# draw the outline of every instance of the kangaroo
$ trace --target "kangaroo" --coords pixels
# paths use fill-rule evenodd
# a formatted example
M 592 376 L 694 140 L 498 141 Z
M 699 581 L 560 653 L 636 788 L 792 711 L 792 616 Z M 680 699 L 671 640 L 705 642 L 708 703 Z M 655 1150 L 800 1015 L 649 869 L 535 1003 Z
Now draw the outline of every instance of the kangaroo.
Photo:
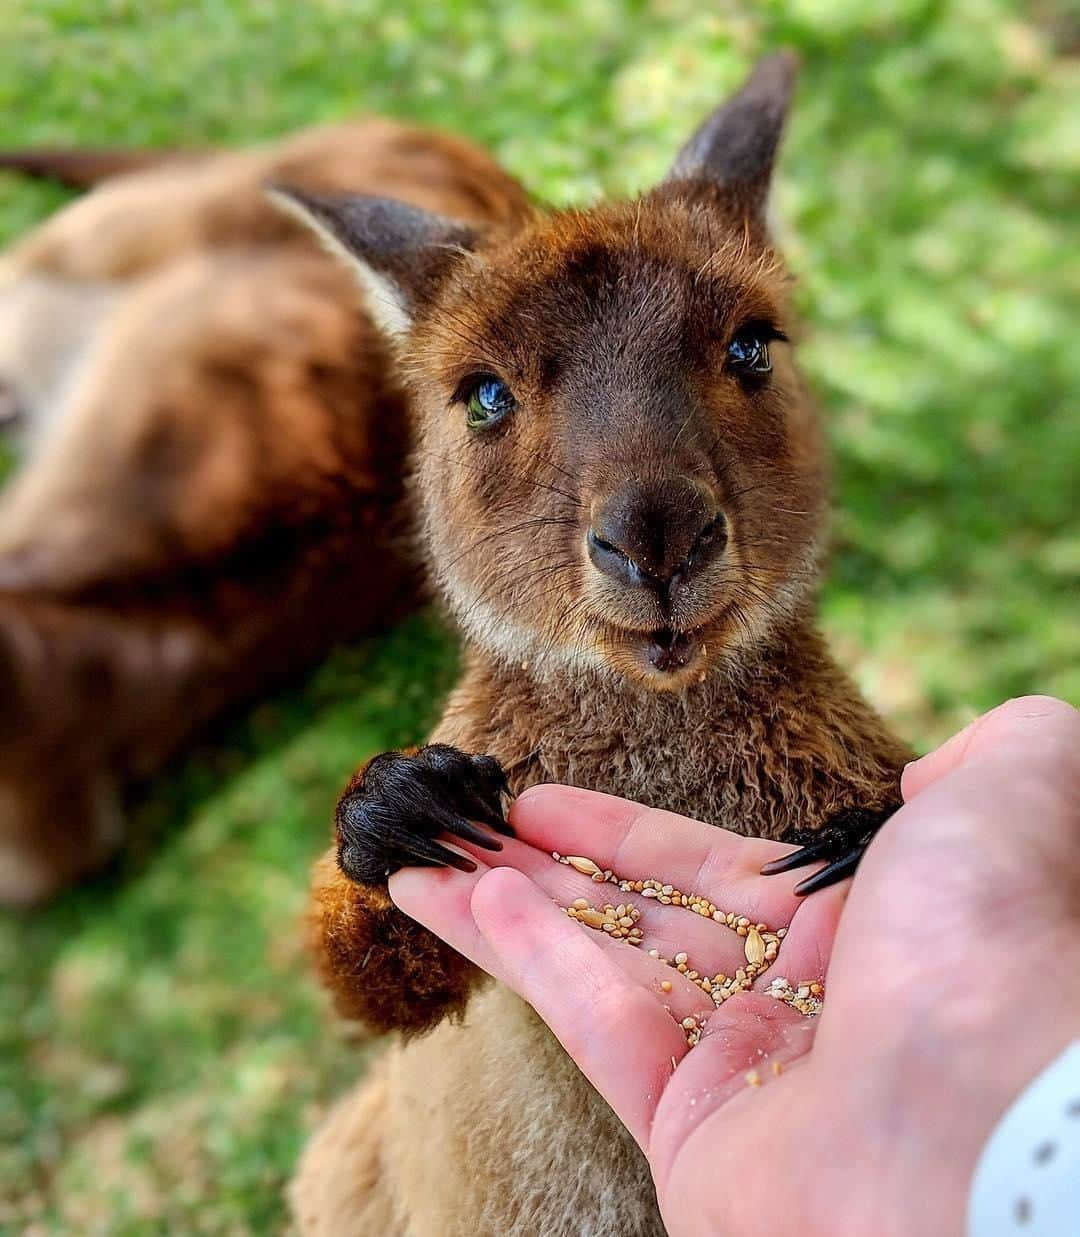
M 832 659 L 814 623 L 828 488 L 820 427 L 792 355 L 788 279 L 765 226 L 767 189 L 794 78 L 793 60 L 783 54 L 763 60 L 744 87 L 692 135 L 661 184 L 638 199 L 472 227 L 388 199 L 278 191 L 287 208 L 306 218 L 353 270 L 399 360 L 413 443 L 411 484 L 429 576 L 464 638 L 464 671 L 426 748 L 377 756 L 354 776 L 337 807 L 335 844 L 316 867 L 310 922 L 320 970 L 343 1015 L 399 1036 L 355 1093 L 345 1097 L 307 1147 L 291 1192 L 299 1227 L 307 1235 L 397 1233 L 420 1237 L 490 1234 L 658 1237 L 664 1230 L 644 1157 L 529 1008 L 392 906 L 386 876 L 406 864 L 470 866 L 471 860 L 444 844 L 455 836 L 496 846 L 508 795 L 549 780 L 627 796 L 747 834 L 812 844 L 791 863 L 825 857 L 829 866 L 801 886 L 807 892 L 850 872 L 876 826 L 897 807 L 899 773 L 910 755 Z
M 204 152 L 0 152 L 0 165 L 94 189 L 19 241 L 0 260 L 0 413 L 23 447 L 24 460 L 0 501 L 0 903 L 35 904 L 100 866 L 125 836 L 124 791 L 152 774 L 211 719 L 323 658 L 333 644 L 379 629 L 417 604 L 422 588 L 405 536 L 402 496 L 405 419 L 400 381 L 347 273 L 297 224 L 267 202 L 263 182 L 282 175 L 312 190 L 379 190 L 479 227 L 525 211 L 525 191 L 487 155 L 461 138 L 371 118 L 310 130 L 253 150 Z

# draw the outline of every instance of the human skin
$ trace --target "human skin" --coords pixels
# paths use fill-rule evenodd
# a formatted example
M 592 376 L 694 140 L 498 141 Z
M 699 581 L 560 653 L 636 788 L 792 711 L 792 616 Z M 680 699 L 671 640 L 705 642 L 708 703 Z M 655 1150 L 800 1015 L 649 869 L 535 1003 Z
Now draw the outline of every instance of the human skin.
M 394 902 L 529 1001 L 636 1138 L 650 1160 L 664 1221 L 672 1237 L 704 1234 L 851 1237 L 960 1233 L 975 1160 L 997 1121 L 1018 1094 L 1080 1031 L 1080 712 L 1049 697 L 1027 697 L 996 708 L 904 772 L 904 807 L 875 838 L 854 880 L 800 901 L 791 892 L 800 875 L 761 877 L 760 866 L 790 850 L 614 798 L 565 787 L 537 786 L 517 798 L 510 817 L 517 833 L 498 856 L 465 845 L 477 871 L 404 869 L 389 882 Z M 687 951 L 696 970 L 734 972 L 744 942 L 710 920 L 639 899 L 645 939 L 639 950 L 582 928 L 558 909 L 580 895 L 595 904 L 627 898 L 552 861 L 551 851 L 585 855 L 622 876 L 661 879 L 771 927 L 790 926 L 778 959 L 754 987 L 716 1009 L 701 990 L 646 953 Z M 763 992 L 774 976 L 827 985 L 822 1016 L 810 1020 Z M 678 1020 L 706 1014 L 701 1041 L 690 1050 Z

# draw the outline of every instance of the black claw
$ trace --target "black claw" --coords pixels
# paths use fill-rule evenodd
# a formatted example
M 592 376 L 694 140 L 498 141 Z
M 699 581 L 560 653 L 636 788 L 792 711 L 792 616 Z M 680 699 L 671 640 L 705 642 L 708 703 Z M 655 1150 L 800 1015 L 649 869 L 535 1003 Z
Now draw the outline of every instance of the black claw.
M 862 847 L 829 864 L 824 868 L 800 882 L 793 891 L 796 896 L 803 897 L 835 884 L 846 878 L 854 872 L 867 848 Z
M 468 873 L 476 870 L 476 862 L 438 842 L 439 835 L 459 838 L 494 852 L 503 849 L 497 834 L 513 836 L 503 812 L 503 796 L 509 793 L 506 775 L 494 757 L 469 755 L 445 744 L 432 744 L 410 756 L 395 752 L 383 753 L 370 762 L 358 787 L 340 800 L 336 814 L 339 864 L 345 875 L 364 885 L 380 883 L 402 866 L 449 866 Z
M 852 809 L 839 813 L 818 831 L 810 833 L 804 829 L 791 829 L 782 839 L 800 844 L 799 849 L 762 867 L 761 874 L 771 876 L 785 873 L 816 862 L 827 861 L 825 867 L 800 882 L 793 891 L 798 897 L 806 896 L 843 880 L 854 872 L 875 834 L 900 805 L 896 803 L 883 809 Z
M 425 804 L 411 806 L 414 817 L 412 823 L 406 817 L 398 829 L 405 837 L 420 836 L 432 836 L 441 832 L 475 841 L 472 835 L 476 834 L 483 838 L 488 838 L 465 818 L 465 814 L 460 814 L 456 806 L 448 807 L 437 801 L 432 801 Z
M 502 803 L 497 799 L 493 802 L 486 800 L 482 803 L 478 798 L 462 813 L 471 819 L 483 824 L 505 836 L 514 836 L 514 831 L 505 818 Z
M 414 835 L 400 840 L 398 844 L 400 851 L 408 857 L 410 863 L 416 859 L 445 866 L 450 866 L 465 872 L 474 872 L 477 866 L 473 860 L 448 848 L 440 843 L 418 835 Z
M 473 813 L 467 813 L 470 819 L 485 826 L 504 837 L 515 837 L 514 831 L 501 811 L 484 813 L 474 811 Z
M 502 851 L 503 843 L 497 838 L 463 818 L 459 817 L 449 831 L 465 840 L 490 851 Z
M 760 875 L 778 875 L 818 861 L 830 857 L 835 848 L 835 843 L 829 838 L 802 847 L 786 856 L 766 864 L 760 870 Z

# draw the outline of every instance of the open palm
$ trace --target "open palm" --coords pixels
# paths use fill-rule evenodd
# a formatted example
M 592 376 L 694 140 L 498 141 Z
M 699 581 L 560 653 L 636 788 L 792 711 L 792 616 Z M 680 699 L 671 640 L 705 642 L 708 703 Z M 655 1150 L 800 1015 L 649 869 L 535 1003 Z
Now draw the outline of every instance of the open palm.
M 518 835 L 498 856 L 470 847 L 477 872 L 405 870 L 390 882 L 395 902 L 529 1000 L 636 1138 L 650 1160 L 662 1211 L 671 1234 L 897 1234 L 958 1232 L 967 1181 L 986 1135 L 1012 1097 L 1080 1028 L 1080 995 L 1072 984 L 1046 988 L 1046 965 L 1076 975 L 1080 963 L 1075 900 L 1047 895 L 1080 871 L 1075 713 L 1051 702 L 1049 728 L 1068 731 L 1067 742 L 1048 741 L 1039 707 L 998 711 L 980 735 L 908 782 L 910 803 L 874 842 L 845 909 L 846 885 L 801 901 L 792 894 L 795 878 L 760 877 L 759 868 L 788 849 L 609 797 L 561 787 L 537 787 L 517 800 L 511 818 Z M 699 980 L 747 969 L 747 938 L 728 927 L 725 912 L 772 932 L 786 928 L 775 962 L 718 1007 Z M 724 922 L 585 875 L 551 854 L 583 856 L 631 883 L 650 878 L 711 902 Z M 638 908 L 639 946 L 581 926 L 564 912 L 577 901 Z M 770 993 L 825 983 L 824 1009 L 815 1019 Z M 1025 1009 L 1036 1008 L 1019 1040 L 1008 1031 Z M 997 817 L 1009 820 L 1008 829 L 987 828 Z

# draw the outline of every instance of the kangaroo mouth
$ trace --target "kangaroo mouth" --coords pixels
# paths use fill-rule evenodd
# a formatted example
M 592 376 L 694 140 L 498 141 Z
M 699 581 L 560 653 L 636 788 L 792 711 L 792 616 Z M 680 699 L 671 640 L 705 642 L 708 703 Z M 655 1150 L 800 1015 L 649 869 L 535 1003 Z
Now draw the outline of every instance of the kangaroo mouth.
M 723 646 L 725 633 L 724 610 L 694 627 L 678 628 L 665 626 L 652 629 L 638 629 L 616 626 L 609 627 L 602 647 L 611 666 L 656 691 L 679 691 L 705 678 L 711 661 Z
M 665 627 L 648 634 L 645 652 L 646 660 L 660 674 L 671 674 L 684 670 L 696 659 L 700 651 L 695 632 L 677 632 Z
M 613 651 L 613 663 L 627 673 L 654 689 L 665 691 L 679 690 L 704 676 L 708 663 L 708 652 L 705 628 L 678 630 L 665 627 L 649 631 L 623 632 Z

